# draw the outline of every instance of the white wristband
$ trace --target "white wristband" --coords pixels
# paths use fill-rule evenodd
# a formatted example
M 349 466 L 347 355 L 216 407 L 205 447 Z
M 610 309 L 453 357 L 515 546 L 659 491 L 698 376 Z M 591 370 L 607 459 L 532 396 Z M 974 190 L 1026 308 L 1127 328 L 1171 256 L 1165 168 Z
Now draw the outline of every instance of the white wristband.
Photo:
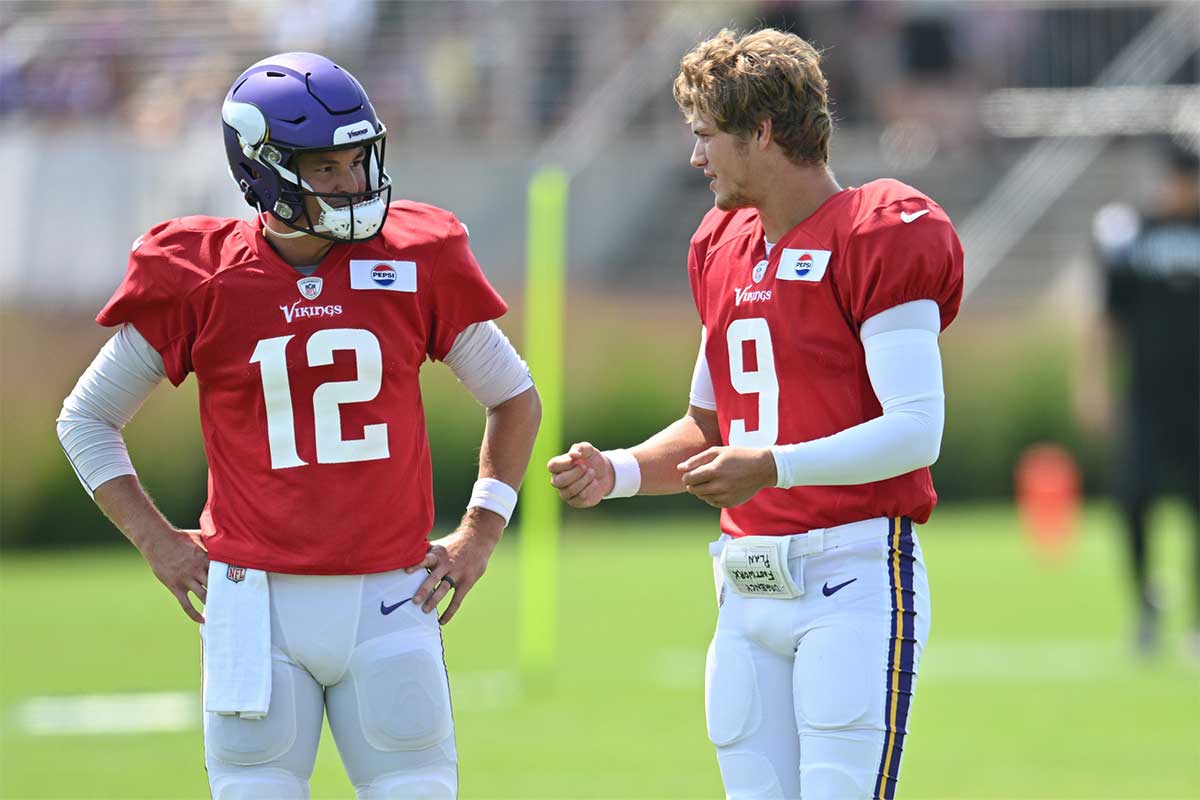
M 614 470 L 614 487 L 603 499 L 610 499 L 635 496 L 640 489 L 641 479 L 640 467 L 634 455 L 628 449 L 616 449 L 618 450 L 603 451 L 602 455 L 608 459 Z
M 474 483 L 472 495 L 466 508 L 480 507 L 493 512 L 502 517 L 507 526 L 518 500 L 518 494 L 516 490 L 502 481 L 492 478 L 480 478 Z

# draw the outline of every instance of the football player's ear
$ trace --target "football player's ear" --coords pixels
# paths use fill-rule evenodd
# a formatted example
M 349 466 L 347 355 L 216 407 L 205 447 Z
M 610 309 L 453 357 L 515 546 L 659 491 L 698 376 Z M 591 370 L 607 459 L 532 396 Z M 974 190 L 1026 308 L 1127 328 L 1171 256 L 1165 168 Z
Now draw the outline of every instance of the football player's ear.
M 775 130 L 769 117 L 758 123 L 758 127 L 755 128 L 754 137 L 755 143 L 758 147 L 758 150 L 766 150 L 768 145 L 775 140 L 774 134 Z

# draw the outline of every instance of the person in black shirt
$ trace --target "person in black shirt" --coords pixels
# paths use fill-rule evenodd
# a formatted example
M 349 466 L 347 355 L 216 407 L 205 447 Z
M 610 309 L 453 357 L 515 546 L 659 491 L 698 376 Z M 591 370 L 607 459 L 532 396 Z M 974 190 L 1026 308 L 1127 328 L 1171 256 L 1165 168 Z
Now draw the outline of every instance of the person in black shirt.
M 1195 616 L 1191 645 L 1200 657 L 1200 171 L 1196 154 L 1177 148 L 1168 149 L 1165 172 L 1148 214 L 1140 216 L 1127 206 L 1113 204 L 1101 210 L 1095 220 L 1096 241 L 1105 276 L 1108 335 L 1125 358 L 1117 430 L 1114 498 L 1119 504 L 1127 530 L 1132 572 L 1138 605 L 1137 647 L 1145 654 L 1156 650 L 1159 638 L 1159 607 L 1148 575 L 1147 518 L 1151 503 L 1162 494 L 1179 493 L 1187 501 L 1196 538 L 1193 565 Z

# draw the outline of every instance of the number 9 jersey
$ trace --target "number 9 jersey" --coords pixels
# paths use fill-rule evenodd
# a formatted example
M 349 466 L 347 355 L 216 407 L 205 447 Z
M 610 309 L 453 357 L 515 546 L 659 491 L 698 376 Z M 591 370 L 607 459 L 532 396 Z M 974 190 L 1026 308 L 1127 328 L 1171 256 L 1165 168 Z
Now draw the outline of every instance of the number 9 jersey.
M 943 330 L 955 318 L 962 297 L 963 253 L 956 233 L 941 207 L 913 188 L 893 180 L 880 180 L 836 193 L 768 250 L 756 209 L 710 210 L 691 241 L 688 272 L 694 299 L 706 332 L 705 356 L 712 379 L 722 440 L 730 445 L 762 448 L 823 438 L 880 416 L 883 412 L 869 380 L 860 332 L 863 322 L 882 311 L 910 301 L 932 300 L 938 303 Z M 849 486 L 809 486 L 763 489 L 742 505 L 722 510 L 721 529 L 732 536 L 796 533 L 879 517 L 908 517 L 920 524 L 927 520 L 937 500 L 929 470 L 924 468 L 886 480 Z
M 483 274 L 468 246 L 466 230 L 449 212 L 407 200 L 392 204 L 382 234 L 367 242 L 334 244 L 312 275 L 306 277 L 281 259 L 264 238 L 260 221 L 191 217 L 161 223 L 135 242 L 124 281 L 96 319 L 105 327 L 129 323 L 161 354 L 167 376 L 177 386 L 193 371 L 198 382 L 200 415 L 209 470 L 208 500 L 200 521 L 211 559 L 274 572 L 309 574 L 365 574 L 412 566 L 423 559 L 434 515 L 430 455 L 417 374 L 426 358 L 443 359 L 466 326 L 501 316 L 508 308 Z

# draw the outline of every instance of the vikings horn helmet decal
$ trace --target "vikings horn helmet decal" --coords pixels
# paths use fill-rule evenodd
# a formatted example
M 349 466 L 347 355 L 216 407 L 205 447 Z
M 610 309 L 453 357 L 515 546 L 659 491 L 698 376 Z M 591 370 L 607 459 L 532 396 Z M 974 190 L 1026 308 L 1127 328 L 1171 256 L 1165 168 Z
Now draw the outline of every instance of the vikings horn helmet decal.
M 250 206 L 269 213 L 297 231 L 335 241 L 367 240 L 381 232 L 391 194 L 391 182 L 384 169 L 386 131 L 359 82 L 348 72 L 322 56 L 308 53 L 284 53 L 259 61 L 237 77 L 222 106 L 224 137 L 230 171 Z M 362 147 L 368 187 L 363 194 L 317 193 L 296 169 L 299 153 Z M 305 208 L 305 197 L 314 197 L 321 212 L 315 217 Z

